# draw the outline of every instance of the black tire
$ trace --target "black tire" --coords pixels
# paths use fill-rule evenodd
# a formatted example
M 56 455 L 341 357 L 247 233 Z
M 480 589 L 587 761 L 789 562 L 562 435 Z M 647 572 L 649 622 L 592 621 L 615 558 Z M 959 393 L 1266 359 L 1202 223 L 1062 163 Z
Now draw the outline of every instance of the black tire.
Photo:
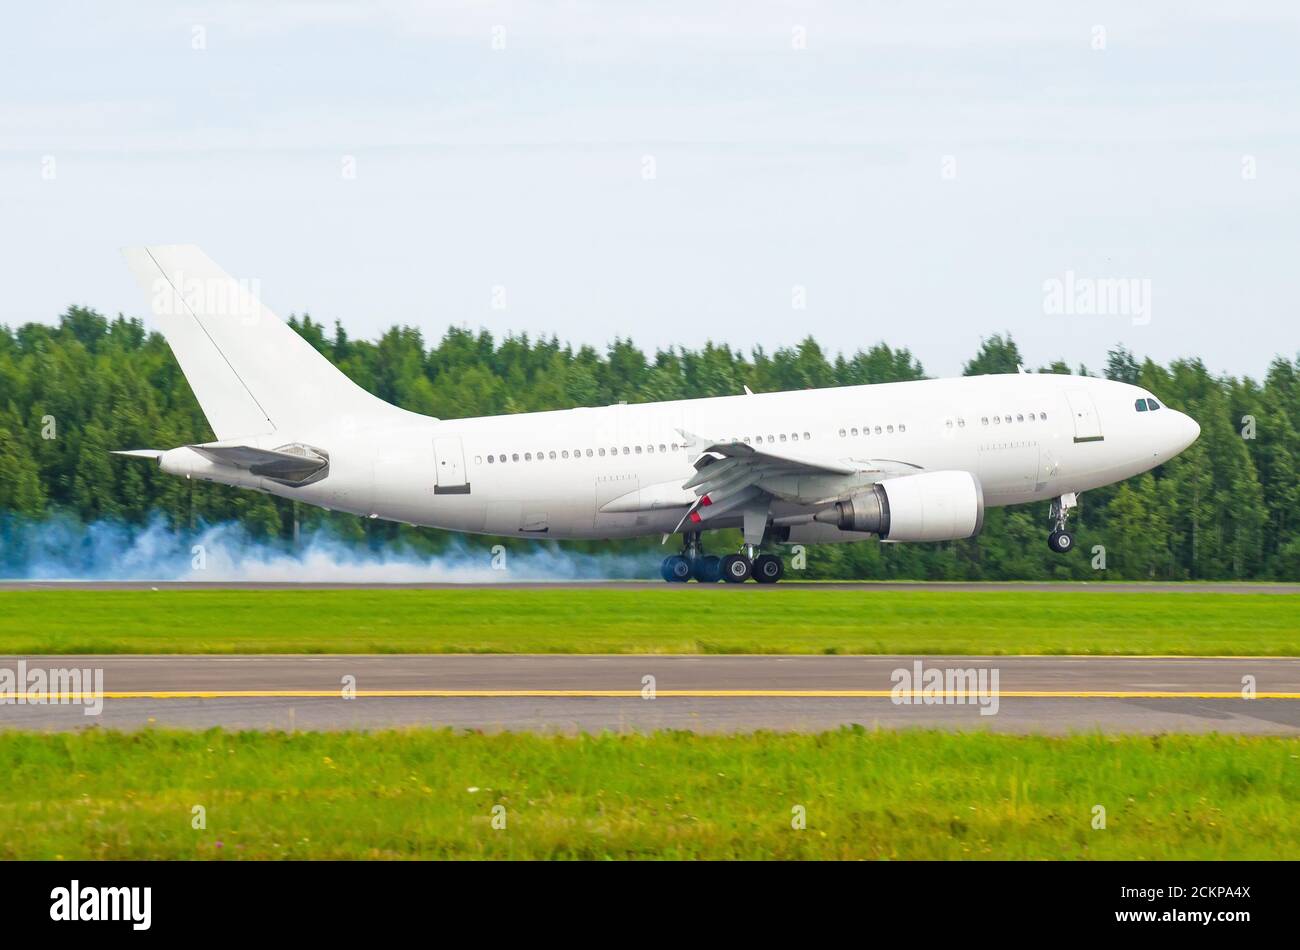
M 680 555 L 674 555 L 665 559 L 661 568 L 662 575 L 667 582 L 686 582 L 692 577 L 692 568 L 690 562 L 684 557 Z
M 743 583 L 751 577 L 752 567 L 747 558 L 739 554 L 733 554 L 721 558 L 720 569 L 722 579 L 729 583 Z
M 702 556 L 695 559 L 693 566 L 693 576 L 699 583 L 715 583 L 721 579 L 720 558 L 716 556 Z
M 784 571 L 783 559 L 776 555 L 766 554 L 755 559 L 752 566 L 752 576 L 757 583 L 768 584 L 776 583 L 783 577 Z
M 1074 538 L 1070 533 L 1054 531 L 1048 537 L 1049 548 L 1055 553 L 1060 554 L 1066 554 L 1072 551 L 1074 547 Z

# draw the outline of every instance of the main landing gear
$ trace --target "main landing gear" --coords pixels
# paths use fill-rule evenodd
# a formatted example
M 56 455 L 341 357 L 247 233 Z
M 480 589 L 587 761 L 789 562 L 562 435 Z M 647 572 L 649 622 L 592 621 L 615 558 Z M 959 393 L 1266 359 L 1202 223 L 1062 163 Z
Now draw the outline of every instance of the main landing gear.
M 722 556 L 704 555 L 699 533 L 685 534 L 682 553 L 665 558 L 661 566 L 661 574 L 665 581 L 682 583 L 693 579 L 701 583 L 715 583 L 721 580 L 731 583 L 743 583 L 751 578 L 761 584 L 777 583 L 785 573 L 782 558 L 769 554 L 755 556 L 755 547 L 747 544 L 744 552 Z
M 764 554 L 754 559 L 752 569 L 754 580 L 759 583 L 768 584 L 776 583 L 783 577 L 784 571 L 783 559 L 776 555 Z
M 1048 546 L 1055 554 L 1066 554 L 1074 549 L 1074 536 L 1067 530 L 1069 513 L 1078 503 L 1077 494 L 1072 492 L 1063 495 L 1052 501 L 1049 516 L 1054 528 L 1048 536 Z

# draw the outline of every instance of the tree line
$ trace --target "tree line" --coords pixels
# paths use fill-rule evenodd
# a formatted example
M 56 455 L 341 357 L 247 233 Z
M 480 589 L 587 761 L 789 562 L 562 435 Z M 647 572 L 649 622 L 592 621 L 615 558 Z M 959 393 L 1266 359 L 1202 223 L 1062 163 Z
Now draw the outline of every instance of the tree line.
M 941 579 L 1300 579 L 1300 525 L 1296 459 L 1300 457 L 1300 359 L 1274 358 L 1262 380 L 1212 375 L 1198 358 L 1158 365 L 1117 346 L 1100 373 L 1142 386 L 1201 422 L 1201 439 L 1175 460 L 1135 479 L 1086 494 L 1073 523 L 1078 549 L 1066 558 L 1046 550 L 1047 504 L 990 510 L 980 538 L 934 545 L 826 544 L 808 549 L 807 576 L 834 578 L 881 577 Z M 164 339 L 135 320 L 72 306 L 53 324 L 0 327 L 0 545 L 7 538 L 2 525 L 57 517 L 140 525 L 160 516 L 177 532 L 234 520 L 253 536 L 287 546 L 297 531 L 323 528 L 356 545 L 404 545 L 416 552 L 438 552 L 449 542 L 446 533 L 325 512 L 266 495 L 168 477 L 149 464 L 108 454 L 113 448 L 168 447 L 214 438 Z M 746 354 L 719 344 L 645 352 L 618 338 L 603 351 L 520 334 L 498 339 L 488 332 L 452 327 L 432 346 L 415 327 L 395 326 L 376 341 L 351 339 L 339 323 L 331 330 L 305 316 L 289 320 L 296 331 L 356 382 L 387 401 L 424 414 L 448 418 L 733 394 L 874 383 L 925 378 L 923 367 L 909 351 L 879 343 L 850 355 L 829 355 L 810 337 L 793 347 Z M 965 368 L 965 374 L 1016 372 L 1023 360 L 1010 334 L 987 338 Z M 576 544 L 578 550 L 663 552 L 656 541 Z M 1059 361 L 1037 372 L 1088 374 Z

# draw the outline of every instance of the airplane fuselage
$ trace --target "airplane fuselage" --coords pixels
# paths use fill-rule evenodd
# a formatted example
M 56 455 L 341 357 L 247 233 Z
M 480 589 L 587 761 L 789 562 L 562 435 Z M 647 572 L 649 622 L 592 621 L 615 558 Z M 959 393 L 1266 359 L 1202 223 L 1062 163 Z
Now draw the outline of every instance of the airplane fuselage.
M 960 470 L 977 476 L 988 507 L 1027 503 L 1100 487 L 1147 471 L 1174 456 L 1196 438 L 1196 423 L 1172 409 L 1136 412 L 1135 403 L 1152 395 L 1138 387 L 1091 377 L 1019 374 L 905 382 L 437 421 L 398 410 L 370 418 L 326 418 L 293 434 L 299 441 L 329 447 L 329 478 L 294 489 L 263 478 L 248 486 L 335 510 L 462 532 L 561 539 L 612 539 L 674 531 L 693 496 L 681 488 L 705 444 L 734 441 L 807 457 L 859 464 L 865 470 L 882 459 L 917 471 Z M 852 534 L 809 522 L 807 503 L 777 500 L 771 506 L 772 523 L 793 525 L 798 538 L 811 541 L 853 540 Z M 286 439 L 279 433 L 264 439 L 266 449 Z M 723 519 L 709 527 L 735 526 L 735 520 Z

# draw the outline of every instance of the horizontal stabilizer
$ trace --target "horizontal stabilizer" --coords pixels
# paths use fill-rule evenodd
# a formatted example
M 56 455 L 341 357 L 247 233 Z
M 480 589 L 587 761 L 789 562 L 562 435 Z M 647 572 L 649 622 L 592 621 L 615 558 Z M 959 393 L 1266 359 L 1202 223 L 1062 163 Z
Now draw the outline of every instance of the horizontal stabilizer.
M 152 459 L 158 459 L 163 455 L 163 450 L 151 449 L 138 449 L 134 450 L 112 450 L 110 454 L 122 456 L 134 457 Z
M 187 447 L 215 463 L 248 470 L 254 474 L 293 484 L 301 484 L 328 469 L 328 454 L 307 446 L 296 444 L 272 450 L 236 444 L 207 443 Z

